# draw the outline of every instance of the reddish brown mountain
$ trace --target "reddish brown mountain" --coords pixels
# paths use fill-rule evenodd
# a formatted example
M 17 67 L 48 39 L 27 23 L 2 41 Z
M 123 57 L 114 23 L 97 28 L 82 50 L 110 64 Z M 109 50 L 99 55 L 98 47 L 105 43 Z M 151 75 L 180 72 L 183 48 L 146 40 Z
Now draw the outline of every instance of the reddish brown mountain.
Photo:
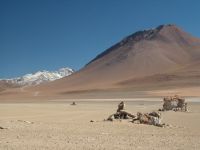
M 127 37 L 115 45 L 105 51 L 99 55 L 79 71 L 68 77 L 58 80 L 54 82 L 28 89 L 28 91 L 39 91 L 41 95 L 49 95 L 50 93 L 54 95 L 63 95 L 73 93 L 97 91 L 106 90 L 106 91 L 113 90 L 117 90 L 124 91 L 129 89 L 134 90 L 158 89 L 163 86 L 167 87 L 200 86 L 199 76 L 200 77 L 199 67 L 200 61 L 200 40 L 183 31 L 175 25 L 162 25 L 154 29 L 146 30 L 137 32 Z

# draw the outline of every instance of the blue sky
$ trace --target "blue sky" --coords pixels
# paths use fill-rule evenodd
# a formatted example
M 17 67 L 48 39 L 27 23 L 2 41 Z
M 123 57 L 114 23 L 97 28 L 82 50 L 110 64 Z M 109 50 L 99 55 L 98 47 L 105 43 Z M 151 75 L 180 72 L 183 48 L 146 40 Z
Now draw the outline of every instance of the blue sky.
M 181 27 L 181 28 L 197 37 L 200 37 L 200 0 L 113 0 L 0 0 L 0 78 L 8 78 L 22 75 L 40 70 L 55 70 L 67 66 L 78 70 L 98 54 L 102 52 L 126 36 L 136 31 L 155 27 L 161 24 L 167 24 L 172 23 Z

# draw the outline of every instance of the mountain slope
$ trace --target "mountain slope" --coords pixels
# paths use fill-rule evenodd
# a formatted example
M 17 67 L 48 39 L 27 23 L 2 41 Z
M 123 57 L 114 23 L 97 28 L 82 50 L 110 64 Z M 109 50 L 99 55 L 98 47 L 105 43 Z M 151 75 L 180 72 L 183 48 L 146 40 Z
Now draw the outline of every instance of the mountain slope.
M 4 80 L 0 80 L 0 92 L 10 88 L 15 88 L 20 87 L 18 85 L 14 84 L 10 81 Z

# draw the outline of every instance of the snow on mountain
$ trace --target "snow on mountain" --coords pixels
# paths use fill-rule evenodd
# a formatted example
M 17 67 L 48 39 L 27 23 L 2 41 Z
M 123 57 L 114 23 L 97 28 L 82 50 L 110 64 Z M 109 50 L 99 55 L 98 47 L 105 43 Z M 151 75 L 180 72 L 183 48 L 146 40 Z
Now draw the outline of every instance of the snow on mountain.
M 42 83 L 56 80 L 70 75 L 74 72 L 74 70 L 70 68 L 62 68 L 57 71 L 49 71 L 43 70 L 45 71 L 39 71 L 35 73 L 31 74 L 27 74 L 21 77 L 18 77 L 10 79 L 5 79 L 3 80 L 7 82 L 7 83 L 11 83 L 19 86 L 26 86 L 37 85 Z

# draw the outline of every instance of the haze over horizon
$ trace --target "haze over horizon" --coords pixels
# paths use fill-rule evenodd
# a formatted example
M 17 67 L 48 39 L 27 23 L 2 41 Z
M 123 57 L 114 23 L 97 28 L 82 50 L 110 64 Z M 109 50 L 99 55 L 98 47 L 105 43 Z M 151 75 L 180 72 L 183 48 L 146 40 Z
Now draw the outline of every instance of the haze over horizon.
M 0 26 L 0 37 L 1 41 L 0 48 L 1 52 L 0 63 L 0 78 L 7 78 L 14 77 L 41 70 L 57 70 L 58 68 L 67 67 L 77 70 L 86 64 L 100 53 L 125 37 L 137 31 L 156 27 L 161 24 L 175 24 L 196 37 L 200 37 L 200 20 L 197 18 L 200 18 L 199 8 L 200 2 L 196 0 L 192 2 L 180 0 L 172 1 L 162 1 L 156 0 L 152 2 L 149 1 L 143 2 L 127 0 L 126 2 L 122 1 L 94 1 L 90 0 L 82 1 L 57 1 L 53 0 L 49 1 L 29 1 L 21 0 L 19 1 L 9 0 L 0 2 L 0 19 L 2 23 Z M 141 11 L 147 12 L 142 14 Z

